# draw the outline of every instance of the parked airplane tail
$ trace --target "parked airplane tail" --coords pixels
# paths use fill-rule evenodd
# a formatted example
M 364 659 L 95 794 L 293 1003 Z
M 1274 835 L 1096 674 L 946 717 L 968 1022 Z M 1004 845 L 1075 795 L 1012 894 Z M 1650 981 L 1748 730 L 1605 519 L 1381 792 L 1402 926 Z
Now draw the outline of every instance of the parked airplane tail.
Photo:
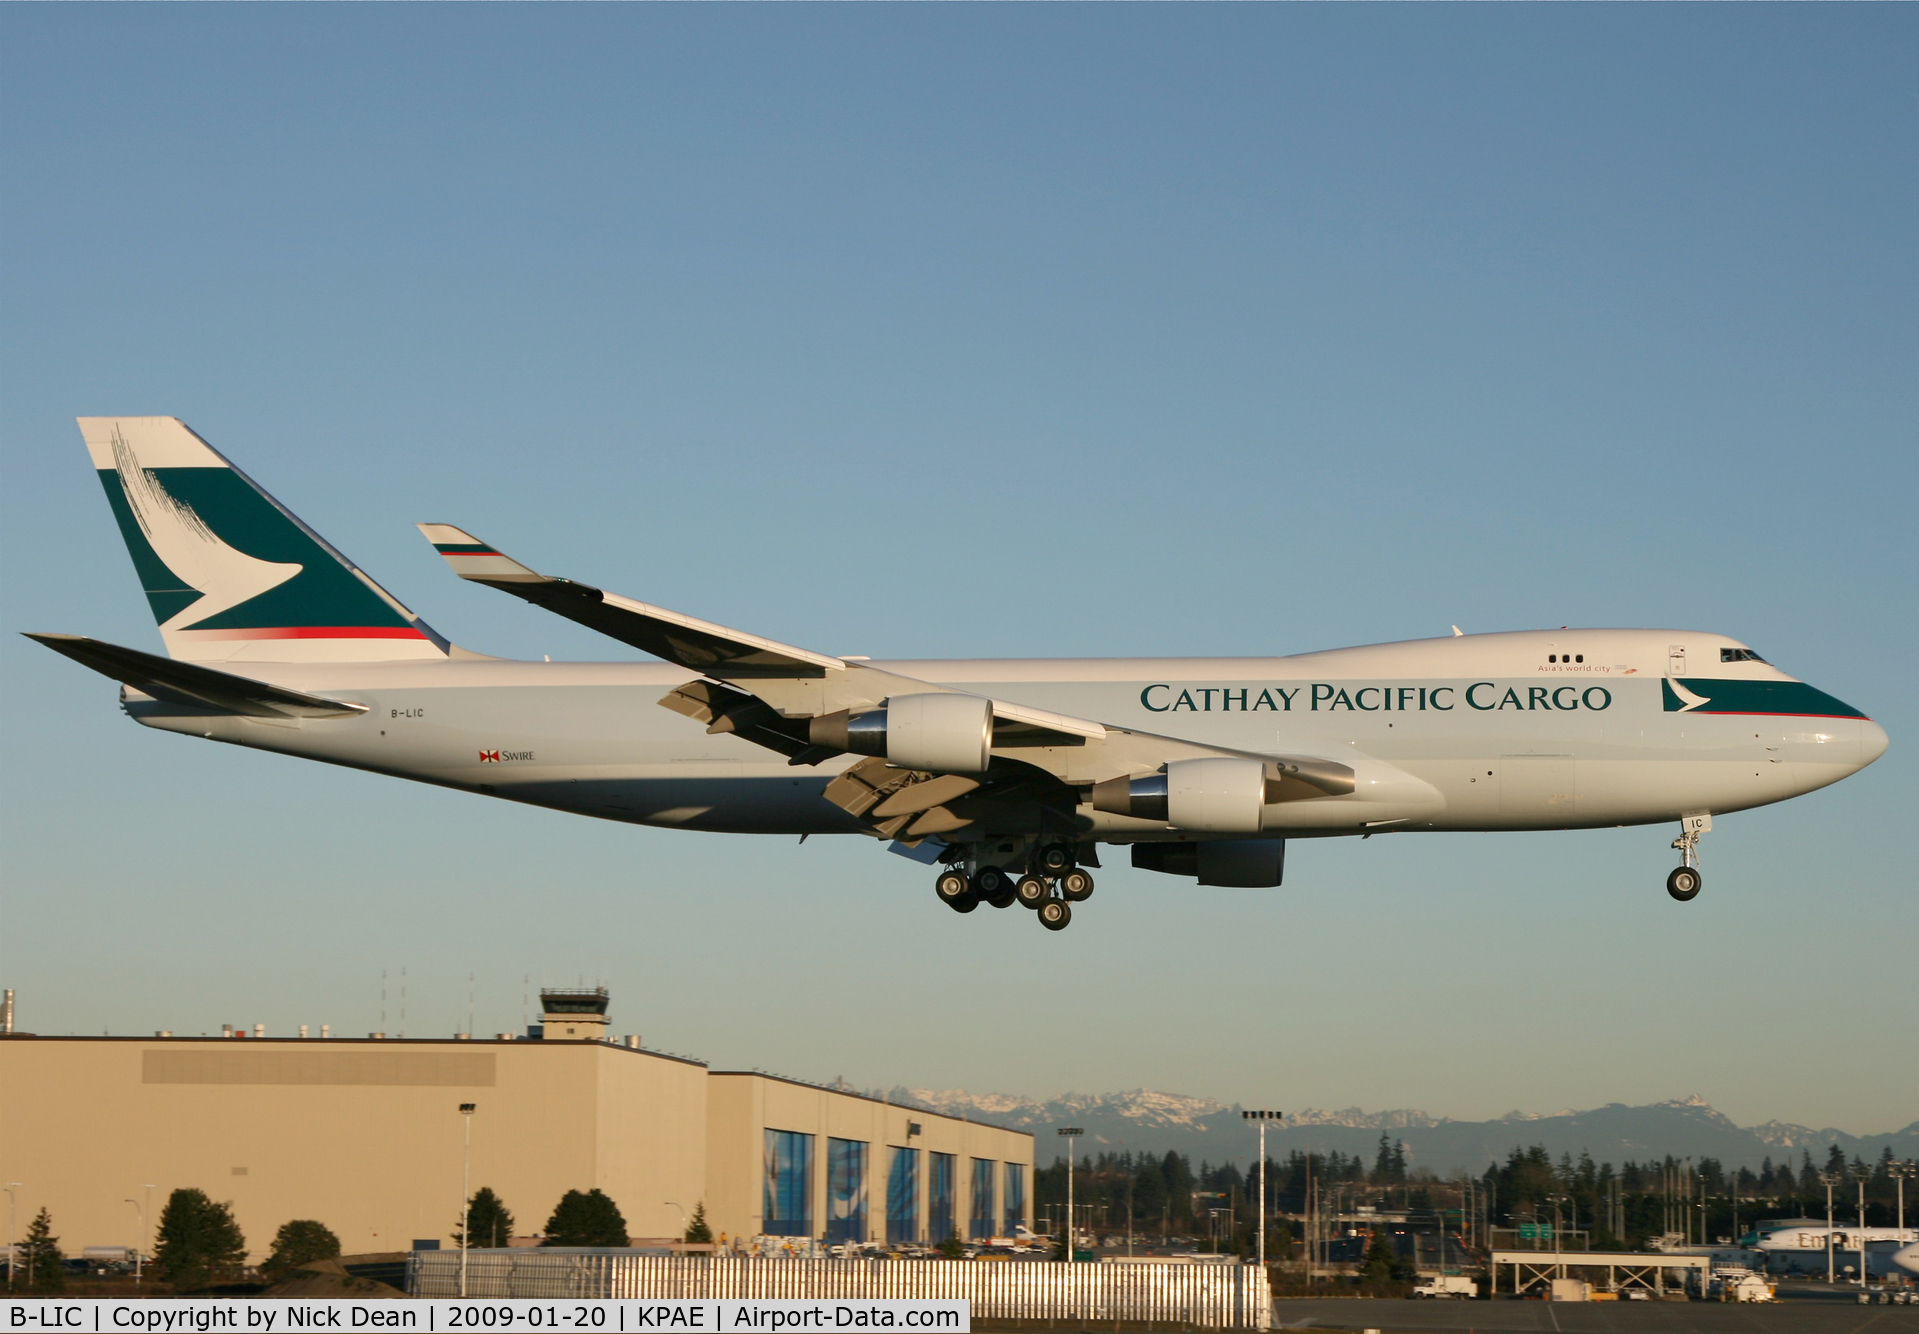
M 171 657 L 189 661 L 369 661 L 448 656 L 446 641 L 175 417 L 87 417 L 78 422 Z

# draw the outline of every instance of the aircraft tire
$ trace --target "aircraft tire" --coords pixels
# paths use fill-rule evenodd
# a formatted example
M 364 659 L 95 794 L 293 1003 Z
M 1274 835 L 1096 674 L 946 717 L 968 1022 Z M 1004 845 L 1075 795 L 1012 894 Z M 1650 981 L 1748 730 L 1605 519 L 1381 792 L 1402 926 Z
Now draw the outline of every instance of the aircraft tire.
M 947 900 L 948 906 L 958 913 L 970 913 L 978 907 L 980 902 L 977 896 L 969 892 L 965 897 L 954 900 Z
M 1703 884 L 1702 876 L 1697 869 L 1681 866 L 1670 873 L 1666 885 L 1669 895 L 1674 899 L 1681 902 L 1689 901 L 1697 897 Z
M 1018 901 L 1024 906 L 1030 909 L 1039 909 L 1049 900 L 1050 889 L 1045 879 L 1037 875 L 1029 874 L 1020 878 L 1013 891 Z
M 1057 898 L 1048 898 L 1039 908 L 1037 913 L 1040 923 L 1050 931 L 1059 931 L 1065 929 L 1070 923 L 1072 915 L 1071 907 L 1065 900 Z
M 1091 897 L 1095 888 L 1094 878 L 1083 869 L 1074 868 L 1060 878 L 1061 895 L 1071 902 L 1081 902 Z
M 941 900 L 951 906 L 956 905 L 960 900 L 976 896 L 972 883 L 963 872 L 956 870 L 949 870 L 942 873 L 936 881 L 936 893 Z
M 1034 860 L 1033 869 L 1044 875 L 1054 876 L 1061 875 L 1072 869 L 1076 864 L 1072 849 L 1067 844 L 1053 843 L 1042 846 Z
M 1003 909 L 1013 906 L 1017 901 L 1016 895 L 1010 891 L 1004 894 L 985 900 L 988 904 L 996 909 Z
M 972 889 L 978 898 L 989 901 L 1006 893 L 1012 888 L 1011 879 L 1003 869 L 992 866 L 983 866 L 972 876 Z

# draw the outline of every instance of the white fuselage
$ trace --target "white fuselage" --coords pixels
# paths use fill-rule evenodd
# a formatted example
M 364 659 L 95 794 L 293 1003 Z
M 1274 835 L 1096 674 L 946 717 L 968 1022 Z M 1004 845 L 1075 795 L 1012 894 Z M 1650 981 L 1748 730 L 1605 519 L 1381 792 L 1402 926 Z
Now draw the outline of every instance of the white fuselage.
M 1725 636 L 1665 630 L 1565 630 L 1465 636 L 1270 658 L 917 661 L 872 664 L 944 686 L 1135 730 L 1245 751 L 1339 760 L 1359 775 L 1355 793 L 1267 807 L 1266 830 L 1292 837 L 1390 830 L 1500 830 L 1592 827 L 1661 822 L 1764 805 L 1829 785 L 1876 759 L 1887 743 L 1879 726 L 1761 661 L 1720 662 Z M 450 660 L 377 663 L 224 663 L 225 670 L 368 707 L 352 718 L 262 721 L 187 710 L 128 692 L 128 712 L 149 725 L 605 818 L 663 826 L 759 833 L 865 832 L 865 827 L 821 796 L 822 787 L 857 756 L 802 767 L 735 735 L 715 735 L 656 701 L 697 674 L 663 663 L 542 663 L 459 656 Z M 1084 837 L 1124 842 L 1172 837 L 1165 824 L 1079 809 Z M 1067 779 L 1091 783 L 1114 775 L 1090 771 Z

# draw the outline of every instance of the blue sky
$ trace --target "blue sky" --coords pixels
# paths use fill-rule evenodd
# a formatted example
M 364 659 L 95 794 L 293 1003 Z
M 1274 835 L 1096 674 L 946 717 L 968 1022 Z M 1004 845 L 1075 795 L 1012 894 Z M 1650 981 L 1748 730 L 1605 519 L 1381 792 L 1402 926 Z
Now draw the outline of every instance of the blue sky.
M 1684 908 L 1664 896 L 1670 829 L 1309 841 L 1295 847 L 1282 891 L 1208 891 L 1118 868 L 1064 937 L 1011 913 L 947 914 L 916 867 L 861 841 L 706 837 L 601 824 L 142 731 L 117 714 L 111 686 L 15 636 L 0 647 L 6 885 L 0 972 L 39 1031 L 216 1031 L 222 1022 L 376 1029 L 383 967 L 393 1031 L 403 966 L 413 1036 L 465 1028 L 470 974 L 480 1031 L 518 1027 L 524 978 L 608 982 L 618 1028 L 732 1068 L 1037 1094 L 1146 1085 L 1272 1106 L 1414 1106 L 1462 1117 L 1702 1094 L 1732 1115 L 1882 1131 L 1919 1117 L 1919 1080 L 1899 1046 L 1919 909 L 1907 830 L 1919 791 L 1912 764 L 1919 218 L 1919 15 L 1909 6 L 687 6 L 8 6 L 0 10 L 5 179 L 0 421 L 5 626 L 159 643 L 70 419 L 81 412 L 178 414 L 457 642 L 504 655 L 617 658 L 618 646 L 450 577 L 410 525 L 453 520 L 545 568 L 829 652 L 905 656 L 1280 653 L 1441 633 L 1574 624 L 1723 630 L 1882 721 L 1894 743 L 1880 764 L 1832 790 L 1721 821 L 1705 845 L 1706 893 Z

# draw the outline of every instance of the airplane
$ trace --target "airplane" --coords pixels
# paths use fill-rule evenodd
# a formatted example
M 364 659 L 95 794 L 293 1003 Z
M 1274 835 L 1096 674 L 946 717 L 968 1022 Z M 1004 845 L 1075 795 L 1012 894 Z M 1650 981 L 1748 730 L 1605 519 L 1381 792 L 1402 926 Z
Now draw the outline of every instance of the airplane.
M 1717 632 L 1574 628 L 1462 635 L 1274 657 L 889 661 L 827 654 L 739 631 L 535 570 L 451 523 L 419 525 L 453 573 L 593 629 L 661 661 L 535 662 L 497 658 L 452 645 L 175 417 L 80 417 L 78 421 L 160 631 L 166 657 L 71 634 L 29 636 L 119 683 L 124 712 L 146 726 L 614 821 L 709 832 L 869 836 L 937 871 L 936 895 L 956 912 L 1021 904 L 1056 931 L 1092 893 L 1102 847 L 1128 846 L 1131 865 L 1216 887 L 1280 886 L 1287 839 L 1436 831 L 1557 830 L 1680 822 L 1669 895 L 1686 902 L 1700 893 L 1699 842 L 1715 816 L 1784 800 L 1835 783 L 1878 759 L 1889 739 L 1869 717 Z

